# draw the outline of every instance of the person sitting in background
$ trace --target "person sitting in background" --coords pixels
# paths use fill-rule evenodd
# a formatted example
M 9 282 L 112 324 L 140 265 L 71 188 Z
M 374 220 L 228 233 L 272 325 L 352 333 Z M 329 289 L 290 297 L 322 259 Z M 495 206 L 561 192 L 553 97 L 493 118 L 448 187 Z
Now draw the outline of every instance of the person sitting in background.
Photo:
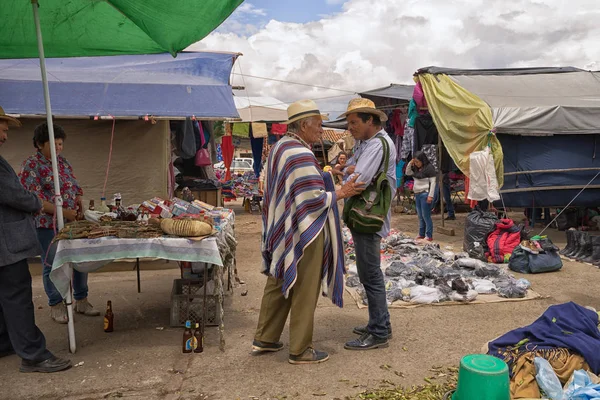
M 37 235 L 42 249 L 43 277 L 43 283 L 51 310 L 51 317 L 56 322 L 66 324 L 68 320 L 66 306 L 61 295 L 52 282 L 50 278 L 56 247 L 51 245 L 55 235 L 55 206 L 54 202 L 55 194 L 51 157 L 51 145 L 55 146 L 61 186 L 60 190 L 63 201 L 63 217 L 68 222 L 83 219 L 83 208 L 81 198 L 83 192 L 74 175 L 72 167 L 66 159 L 60 155 L 67 135 L 61 126 L 54 124 L 55 143 L 50 144 L 48 126 L 45 122 L 36 127 L 34 131 L 33 144 L 38 151 L 24 162 L 20 174 L 21 184 L 28 190 L 37 195 L 43 202 L 42 212 L 36 216 Z M 87 299 L 88 291 L 88 274 L 73 270 L 73 286 L 76 312 L 89 316 L 99 316 L 100 312 L 94 309 Z
M 410 161 L 406 169 L 406 175 L 414 177 L 414 186 L 413 190 L 415 194 L 416 209 L 419 219 L 419 235 L 416 239 L 425 239 L 429 241 L 433 241 L 433 222 L 431 216 L 431 204 L 435 195 L 436 183 L 436 172 L 434 167 L 429 161 L 425 153 L 421 152 L 417 152 L 413 160 Z
M 343 169 L 345 168 L 348 157 L 346 153 L 344 152 L 340 152 L 337 157 L 337 161 L 332 172 L 336 179 L 336 183 L 341 184 L 344 174 Z

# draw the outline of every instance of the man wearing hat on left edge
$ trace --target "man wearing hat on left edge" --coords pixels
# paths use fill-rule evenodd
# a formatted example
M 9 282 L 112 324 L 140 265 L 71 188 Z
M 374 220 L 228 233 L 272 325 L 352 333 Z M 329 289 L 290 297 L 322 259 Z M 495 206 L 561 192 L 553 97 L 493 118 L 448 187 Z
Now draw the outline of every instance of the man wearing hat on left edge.
M 262 272 L 268 276 L 262 301 L 258 324 L 253 343 L 254 353 L 275 352 L 284 348 L 280 338 L 290 312 L 290 332 L 289 363 L 294 364 L 314 364 L 326 361 L 329 357 L 327 353 L 314 349 L 312 341 L 315 310 L 320 293 L 326 291 L 334 304 L 343 307 L 344 275 L 344 255 L 337 201 L 363 192 L 363 184 L 352 179 L 336 191 L 332 175 L 321 171 L 317 161 L 309 146 L 319 141 L 322 135 L 322 117 L 316 104 L 309 99 L 291 104 L 288 109 L 287 134 L 274 145 L 267 159 L 263 205 Z
M 32 297 L 31 277 L 27 258 L 39 255 L 40 251 L 32 215 L 42 210 L 42 202 L 37 196 L 23 188 L 15 172 L 5 159 L 0 155 L 0 358 L 16 353 L 22 360 L 20 372 L 58 372 L 71 367 L 71 361 L 58 358 L 47 350 L 44 336 L 35 323 L 34 308 Z M 0 106 L 0 148 L 8 138 L 9 126 L 21 126 L 20 122 L 16 119 L 6 115 Z

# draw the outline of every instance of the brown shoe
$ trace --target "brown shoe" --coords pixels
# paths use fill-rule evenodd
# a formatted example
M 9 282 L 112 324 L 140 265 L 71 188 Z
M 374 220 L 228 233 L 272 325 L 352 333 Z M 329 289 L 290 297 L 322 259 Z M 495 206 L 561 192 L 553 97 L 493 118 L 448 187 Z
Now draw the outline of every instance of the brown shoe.
M 316 364 L 321 363 L 327 361 L 329 357 L 328 353 L 321 351 L 316 350 L 312 348 L 308 348 L 305 352 L 300 355 L 290 355 L 288 360 L 290 364 Z
M 61 302 L 61 303 L 54 305 L 50 307 L 50 313 L 52 320 L 53 320 L 58 323 L 62 324 L 66 324 L 68 323 L 68 319 L 67 308 L 64 302 Z
M 75 311 L 80 314 L 83 314 L 87 316 L 98 316 L 101 314 L 100 311 L 94 309 L 93 307 L 86 298 L 81 300 L 77 300 L 75 303 Z

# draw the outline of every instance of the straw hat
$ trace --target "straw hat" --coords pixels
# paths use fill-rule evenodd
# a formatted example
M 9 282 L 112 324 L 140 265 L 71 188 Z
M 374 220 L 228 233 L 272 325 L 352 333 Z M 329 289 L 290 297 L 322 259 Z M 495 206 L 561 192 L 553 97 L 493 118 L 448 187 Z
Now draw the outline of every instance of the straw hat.
M 328 118 L 320 112 L 317 105 L 314 101 L 310 100 L 301 100 L 290 104 L 287 110 L 288 116 L 288 120 L 282 124 L 290 124 L 301 119 L 307 118 L 313 116 L 320 116 L 323 120 L 327 120 Z
M 7 121 L 9 125 L 19 127 L 21 126 L 21 122 L 15 118 L 8 116 L 4 111 L 2 107 L 0 107 L 0 121 Z
M 388 120 L 387 115 L 383 112 L 377 109 L 373 101 L 366 98 L 355 98 L 349 102 L 347 110 L 341 117 L 346 117 L 350 114 L 355 113 L 367 113 L 379 116 L 381 122 L 384 122 Z

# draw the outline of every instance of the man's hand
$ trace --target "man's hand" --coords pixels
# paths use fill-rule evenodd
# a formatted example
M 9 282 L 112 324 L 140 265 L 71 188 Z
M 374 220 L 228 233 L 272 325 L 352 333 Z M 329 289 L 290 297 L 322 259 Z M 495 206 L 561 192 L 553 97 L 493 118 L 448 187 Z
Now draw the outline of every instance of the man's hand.
M 340 189 L 336 191 L 336 195 L 338 199 L 343 199 L 352 197 L 361 193 L 365 190 L 366 186 L 365 182 L 356 182 L 359 176 L 355 176 L 345 184 Z
M 427 199 L 427 203 L 430 204 L 433 202 L 433 197 L 429 196 Z

